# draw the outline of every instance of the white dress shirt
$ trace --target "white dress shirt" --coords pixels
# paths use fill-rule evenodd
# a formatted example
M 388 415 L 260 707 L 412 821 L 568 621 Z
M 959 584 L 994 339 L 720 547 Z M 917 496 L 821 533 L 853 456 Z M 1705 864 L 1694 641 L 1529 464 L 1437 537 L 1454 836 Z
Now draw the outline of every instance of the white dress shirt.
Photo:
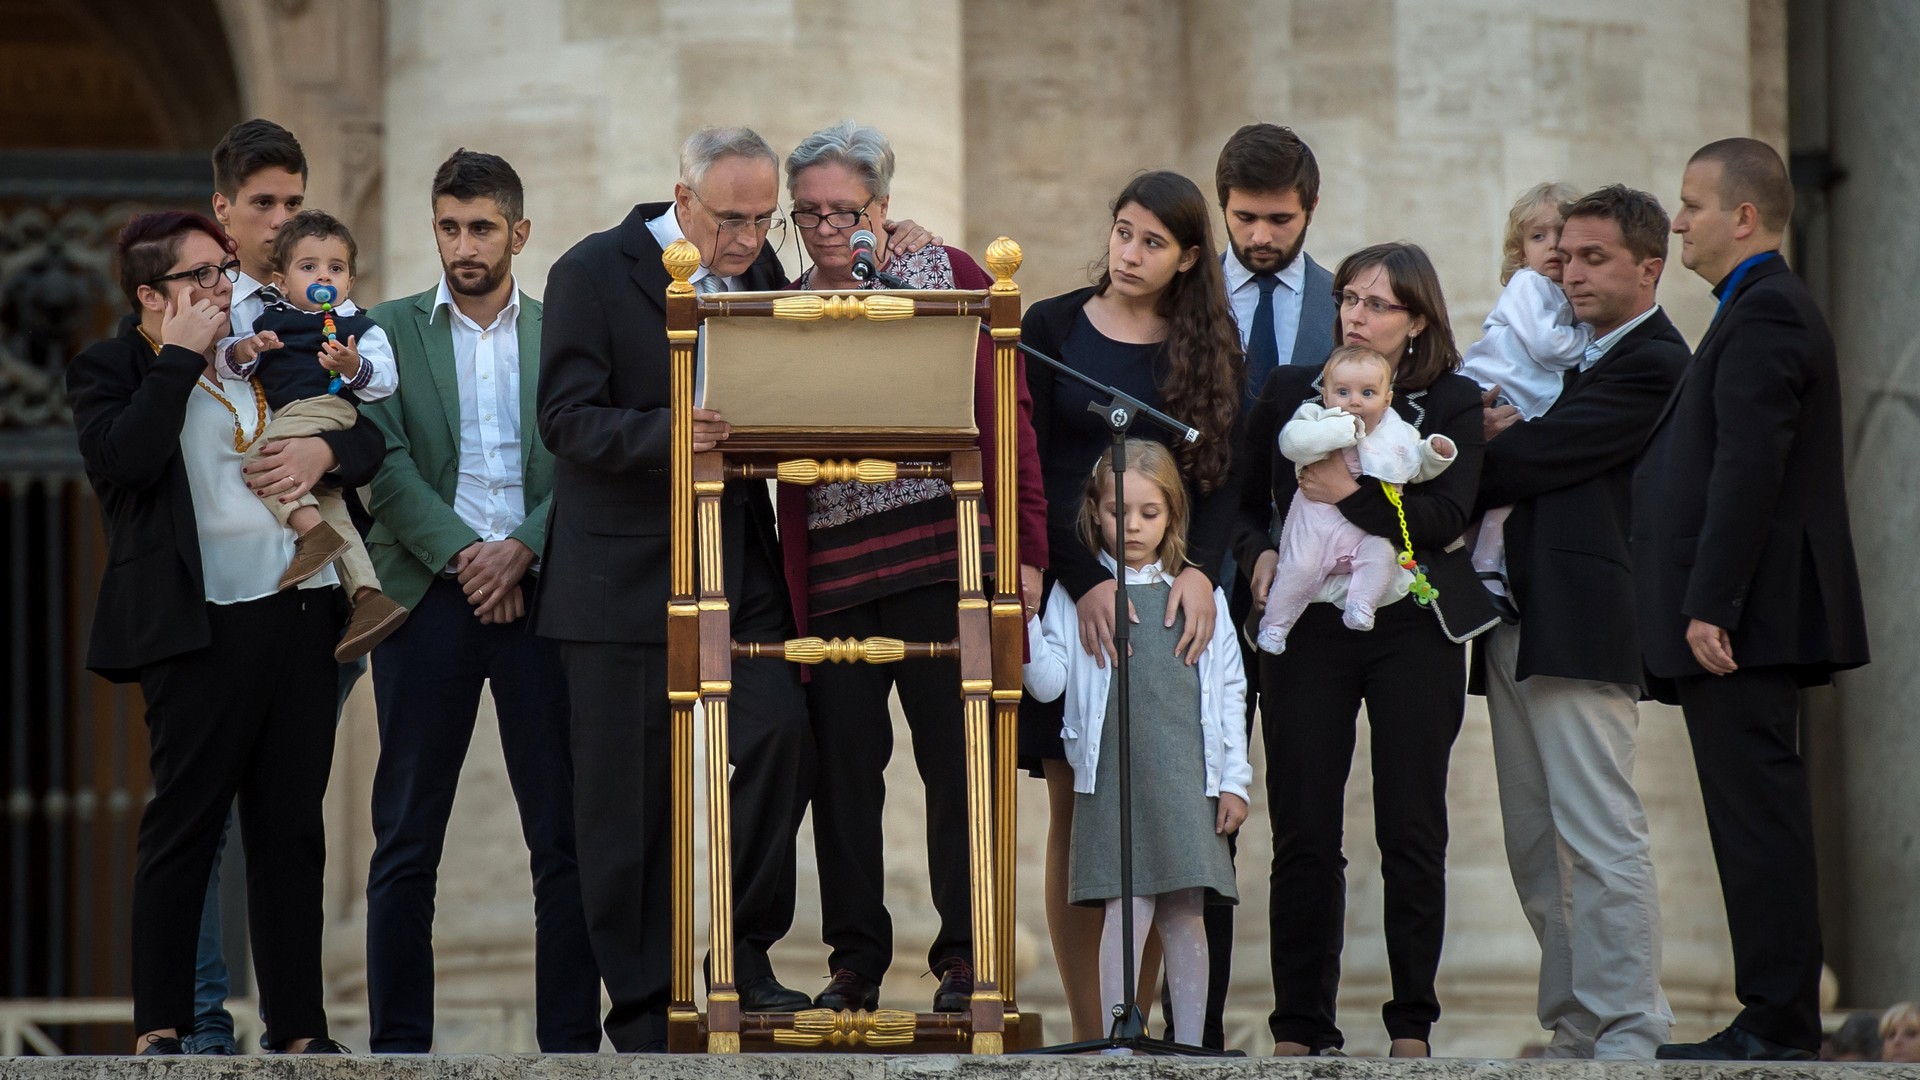
M 216 385 L 203 376 L 189 398 L 179 440 L 193 504 L 206 600 L 218 604 L 238 603 L 273 595 L 294 551 L 295 533 L 280 523 L 244 480 L 242 455 L 234 446 L 236 413 L 243 443 L 258 439 L 261 428 L 253 385 L 244 380 L 222 377 Z M 319 588 L 340 583 L 333 567 L 329 566 L 300 584 L 299 588 Z M 233 414 L 208 392 L 209 385 L 218 390 L 234 408 Z
M 454 505 L 455 513 L 484 540 L 491 542 L 506 539 L 526 519 L 521 455 L 520 362 L 517 323 L 520 311 L 517 281 L 512 282 L 511 302 L 484 328 L 460 311 L 443 274 L 429 322 L 439 319 L 444 311 L 449 317 L 459 392 L 460 428 L 459 462 Z
M 1279 285 L 1274 294 L 1274 334 L 1277 346 L 1278 366 L 1285 367 L 1290 363 L 1296 341 L 1304 297 L 1306 266 L 1305 254 L 1301 251 L 1286 268 L 1278 271 Z M 1255 280 L 1255 272 L 1245 267 L 1230 248 L 1223 257 L 1223 269 L 1231 308 L 1238 327 L 1243 349 L 1248 349 L 1251 330 L 1260 299 L 1260 290 Z
M 1660 305 L 1654 304 L 1645 311 L 1589 344 L 1579 367 L 1582 371 L 1588 370 L 1611 350 L 1623 337 L 1660 310 Z
M 741 291 L 744 285 L 738 275 L 724 276 L 714 274 L 702 263 L 688 281 L 699 294 Z M 671 204 L 665 213 L 647 222 L 647 227 L 663 251 L 676 240 L 686 238 L 677 217 L 677 207 Z M 703 324 L 700 329 L 696 350 L 696 365 L 694 377 L 694 407 L 701 407 L 704 401 L 705 375 L 705 337 Z
M 265 285 L 242 271 L 233 285 L 229 310 L 231 327 L 230 334 L 236 338 L 252 335 L 255 322 L 265 307 L 265 298 L 260 294 Z

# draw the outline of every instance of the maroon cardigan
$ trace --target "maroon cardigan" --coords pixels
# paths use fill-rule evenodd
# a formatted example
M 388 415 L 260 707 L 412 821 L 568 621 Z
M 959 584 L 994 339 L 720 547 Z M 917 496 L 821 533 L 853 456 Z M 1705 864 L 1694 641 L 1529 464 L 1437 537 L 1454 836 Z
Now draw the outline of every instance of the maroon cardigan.
M 1018 411 L 1019 554 L 1021 564 L 1045 568 L 1049 560 L 1045 495 L 1032 420 L 1032 402 L 1025 375 L 1024 357 L 1016 352 L 1014 377 Z M 806 636 L 809 625 L 809 560 L 807 488 L 781 483 L 777 490 L 777 512 L 784 567 L 798 633 Z M 985 510 L 990 520 L 996 497 L 995 361 L 992 341 L 982 333 L 976 353 L 975 411 L 984 477 Z M 988 288 L 994 279 L 963 251 L 952 247 L 944 247 L 952 268 L 955 289 L 975 290 Z M 798 281 L 787 287 L 799 288 Z

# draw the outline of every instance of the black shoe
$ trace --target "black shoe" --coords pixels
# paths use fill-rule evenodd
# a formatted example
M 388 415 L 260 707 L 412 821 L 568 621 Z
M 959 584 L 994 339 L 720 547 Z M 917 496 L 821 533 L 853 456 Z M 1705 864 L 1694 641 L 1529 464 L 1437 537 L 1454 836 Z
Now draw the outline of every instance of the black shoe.
M 1815 1052 L 1791 1047 L 1764 1039 L 1736 1026 L 1730 1026 L 1702 1042 L 1661 1044 L 1656 1051 L 1656 1058 L 1666 1060 L 1765 1060 L 1796 1061 L 1815 1060 Z
M 319 1054 L 342 1055 L 352 1054 L 351 1050 L 344 1045 L 327 1037 L 317 1037 L 309 1040 L 305 1048 L 297 1053 L 304 1054 Z
M 849 969 L 843 968 L 835 971 L 827 987 L 811 1002 L 815 1007 L 838 1011 L 874 1010 L 878 1007 L 880 984 Z
M 736 989 L 740 999 L 741 1012 L 766 1013 L 789 1013 L 807 1009 L 812 1003 L 805 993 L 785 988 L 772 975 L 754 978 L 739 984 Z
M 161 1056 L 182 1055 L 186 1053 L 181 1040 L 176 1037 L 169 1037 L 162 1036 L 149 1038 L 144 1046 L 137 1052 L 137 1056 Z
M 954 959 L 947 962 L 942 972 L 939 986 L 934 996 L 932 1010 L 937 1013 L 961 1013 L 969 1010 L 974 986 L 974 976 L 970 963 L 962 959 Z

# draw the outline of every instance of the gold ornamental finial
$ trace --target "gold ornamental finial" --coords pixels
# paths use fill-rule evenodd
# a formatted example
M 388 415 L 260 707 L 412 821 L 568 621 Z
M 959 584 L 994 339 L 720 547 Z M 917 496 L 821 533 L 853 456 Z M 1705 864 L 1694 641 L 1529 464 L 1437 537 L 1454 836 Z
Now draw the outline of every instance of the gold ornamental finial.
M 991 289 L 993 293 L 1018 292 L 1011 279 L 1023 262 L 1023 253 L 1019 244 L 1007 237 L 1001 235 L 986 248 L 986 264 L 996 279 Z
M 663 251 L 662 262 L 674 280 L 668 289 L 668 295 L 673 296 L 691 295 L 694 291 L 689 281 L 701 263 L 697 247 L 685 238 L 679 238 Z

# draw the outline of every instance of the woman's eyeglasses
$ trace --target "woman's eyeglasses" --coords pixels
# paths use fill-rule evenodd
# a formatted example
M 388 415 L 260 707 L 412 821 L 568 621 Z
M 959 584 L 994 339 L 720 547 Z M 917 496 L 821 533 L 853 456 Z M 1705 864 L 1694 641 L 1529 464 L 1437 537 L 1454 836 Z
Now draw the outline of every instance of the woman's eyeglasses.
M 1333 296 L 1340 308 L 1344 311 L 1362 305 L 1372 315 L 1379 316 L 1394 312 L 1407 312 L 1411 310 L 1409 306 L 1391 303 L 1374 297 L 1366 297 L 1351 291 L 1334 291 Z
M 164 275 L 148 282 L 149 285 L 157 285 L 171 280 L 190 279 L 201 289 L 210 289 L 214 287 L 219 277 L 224 276 L 231 282 L 237 282 L 241 265 L 238 260 L 230 260 L 220 266 L 208 265 Z
M 854 227 L 866 213 L 872 202 L 872 198 L 856 210 L 839 210 L 822 213 L 811 211 L 794 210 L 788 216 L 796 227 L 804 230 L 817 228 L 823 222 L 833 229 L 842 230 Z

